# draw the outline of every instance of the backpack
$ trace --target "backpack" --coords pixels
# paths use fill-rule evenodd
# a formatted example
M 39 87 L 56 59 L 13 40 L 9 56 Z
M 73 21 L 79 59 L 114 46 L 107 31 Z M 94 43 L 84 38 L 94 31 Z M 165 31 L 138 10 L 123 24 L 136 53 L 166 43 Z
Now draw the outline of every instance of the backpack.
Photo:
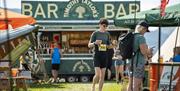
M 124 60 L 129 59 L 133 57 L 133 49 L 134 35 L 136 35 L 132 32 L 127 33 L 126 35 L 120 36 L 118 40 L 119 40 L 119 45 L 120 55 L 122 56 L 122 60 Z

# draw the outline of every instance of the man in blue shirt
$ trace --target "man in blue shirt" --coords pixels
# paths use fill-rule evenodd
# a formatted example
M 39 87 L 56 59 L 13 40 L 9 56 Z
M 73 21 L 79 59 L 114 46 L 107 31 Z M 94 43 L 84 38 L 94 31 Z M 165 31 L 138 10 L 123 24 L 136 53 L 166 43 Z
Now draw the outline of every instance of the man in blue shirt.
M 174 50 L 175 55 L 172 60 L 174 62 L 180 62 L 180 47 L 175 47 Z
M 52 82 L 56 81 L 57 83 L 58 72 L 60 64 L 60 58 L 62 57 L 62 53 L 60 49 L 59 47 L 58 49 L 58 43 L 55 42 L 54 45 L 54 47 L 51 52 L 52 64 L 52 75 L 53 77 Z

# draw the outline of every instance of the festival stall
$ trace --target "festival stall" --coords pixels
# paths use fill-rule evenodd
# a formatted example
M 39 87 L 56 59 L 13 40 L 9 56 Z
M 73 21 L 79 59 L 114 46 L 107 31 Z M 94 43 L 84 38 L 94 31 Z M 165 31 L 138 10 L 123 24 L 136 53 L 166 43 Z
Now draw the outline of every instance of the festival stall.
M 155 14 L 147 14 L 146 16 L 146 20 L 153 26 L 158 26 L 160 31 L 161 31 L 161 27 L 168 27 L 175 26 L 177 27 L 168 38 L 166 42 L 161 46 L 161 50 L 158 50 L 161 52 L 158 52 L 154 55 L 152 59 L 153 61 L 154 62 L 150 63 L 150 91 L 159 91 L 157 90 L 164 91 L 168 91 L 166 90 L 173 91 L 179 91 L 180 89 L 180 78 L 179 80 L 180 74 L 180 62 L 168 62 L 170 58 L 174 57 L 175 55 L 174 51 L 173 53 L 173 48 L 180 46 L 180 28 L 179 30 L 180 24 L 180 5 L 177 9 L 171 8 L 170 9 L 174 11 L 172 11 L 167 13 L 163 16 L 159 16 L 161 15 L 157 13 Z M 161 55 L 166 55 L 162 57 Z

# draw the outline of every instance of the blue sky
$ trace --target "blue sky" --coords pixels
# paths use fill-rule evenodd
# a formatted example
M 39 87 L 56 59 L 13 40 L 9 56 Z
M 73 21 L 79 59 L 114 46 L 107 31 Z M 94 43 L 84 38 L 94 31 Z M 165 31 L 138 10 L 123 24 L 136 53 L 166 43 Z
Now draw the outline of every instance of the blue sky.
M 160 0 L 138 0 L 136 1 L 141 1 L 141 11 L 150 9 L 156 7 L 160 5 Z M 10 8 L 19 8 L 20 10 L 21 6 L 21 0 L 6 0 L 7 4 L 7 7 Z M 175 3 L 180 3 L 180 0 L 170 0 L 168 5 L 177 4 Z M 0 7 L 3 7 L 4 6 L 3 3 L 5 0 L 0 0 Z M 135 1 L 133 0 L 111 0 L 114 1 Z M 51 1 L 70 1 L 68 0 L 48 0 Z M 112 1 L 110 0 L 91 0 L 94 1 Z M 46 1 L 44 0 L 39 0 L 40 1 Z M 36 1 L 38 1 L 36 0 L 34 0 Z

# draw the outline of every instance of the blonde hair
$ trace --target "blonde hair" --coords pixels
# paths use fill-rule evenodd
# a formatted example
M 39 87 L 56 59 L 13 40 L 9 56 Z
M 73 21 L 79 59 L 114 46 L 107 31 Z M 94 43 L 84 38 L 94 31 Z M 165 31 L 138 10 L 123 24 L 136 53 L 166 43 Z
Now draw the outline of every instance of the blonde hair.
M 174 53 L 180 55 L 180 45 L 179 47 L 175 47 L 174 49 Z
M 56 42 L 54 42 L 54 47 L 58 47 L 58 43 Z

